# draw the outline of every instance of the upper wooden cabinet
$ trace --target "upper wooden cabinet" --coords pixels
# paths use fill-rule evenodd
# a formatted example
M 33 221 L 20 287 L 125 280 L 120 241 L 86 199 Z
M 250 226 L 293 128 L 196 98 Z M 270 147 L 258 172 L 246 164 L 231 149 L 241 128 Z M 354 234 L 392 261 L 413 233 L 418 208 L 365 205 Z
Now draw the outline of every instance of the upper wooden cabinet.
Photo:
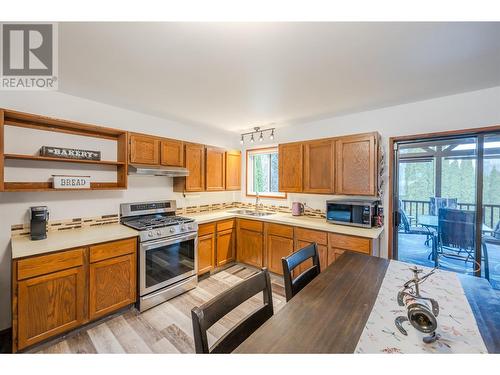
M 189 172 L 189 176 L 185 177 L 178 177 L 174 178 L 174 191 L 179 192 L 199 192 L 205 190 L 205 146 L 200 144 L 190 143 L 185 143 L 184 148 L 184 152 L 185 168 L 187 168 Z
M 145 135 L 131 134 L 130 137 L 130 163 L 147 164 L 158 165 L 160 155 L 159 151 L 160 143 L 159 139 L 154 137 Z
M 184 164 L 184 143 L 181 141 L 169 139 L 162 139 L 160 147 L 160 161 L 161 165 L 182 167 Z
M 206 191 L 220 191 L 225 189 L 225 175 L 226 171 L 225 158 L 225 150 L 213 147 L 205 147 L 206 156 L 205 154 L 206 172 L 205 180 L 206 182 Z
M 280 144 L 278 148 L 279 189 L 280 192 L 301 192 L 303 189 L 303 143 L 289 143 L 287 144 Z
M 377 195 L 377 166 L 378 160 L 377 156 L 378 142 L 378 133 L 364 134 L 339 138 L 336 142 L 336 193 L 348 195 Z
M 226 171 L 226 177 L 225 186 L 226 190 L 241 190 L 241 151 L 228 151 L 225 153 Z
M 304 162 L 303 173 L 304 181 L 303 192 L 312 193 L 318 193 L 327 194 L 335 192 L 335 186 L 334 182 L 335 178 L 335 141 L 331 139 L 324 140 L 312 141 L 304 143 Z
M 329 194 L 356 195 L 366 195 L 373 196 L 377 195 L 378 157 L 378 132 L 349 136 L 283 144 L 279 144 L 279 190 L 283 192 L 295 192 Z

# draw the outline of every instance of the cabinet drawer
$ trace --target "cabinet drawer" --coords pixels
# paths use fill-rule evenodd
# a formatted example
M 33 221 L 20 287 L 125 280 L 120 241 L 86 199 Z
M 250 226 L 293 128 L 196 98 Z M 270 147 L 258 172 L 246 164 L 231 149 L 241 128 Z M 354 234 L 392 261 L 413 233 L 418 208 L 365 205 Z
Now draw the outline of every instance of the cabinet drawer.
M 371 253 L 371 239 L 359 237 L 329 233 L 329 240 L 331 245 L 338 248 L 369 254 Z
M 312 230 L 301 228 L 295 228 L 295 235 L 297 240 L 299 240 L 311 242 L 316 242 L 317 244 L 326 245 L 328 240 L 326 231 L 324 232 Z
M 79 249 L 71 250 L 40 256 L 19 260 L 17 263 L 17 270 L 18 280 L 21 280 L 54 272 L 63 270 L 83 265 L 84 249 L 80 247 Z
M 234 228 L 234 221 L 232 218 L 231 220 L 221 221 L 217 223 L 217 232 L 218 232 Z
M 90 247 L 90 261 L 91 263 L 107 259 L 132 253 L 135 253 L 136 249 L 136 238 L 129 239 L 123 240 L 118 241 L 110 242 Z
M 241 219 L 239 221 L 239 227 L 242 229 L 251 230 L 249 231 L 263 232 L 263 222 L 251 220 Z
M 267 231 L 268 235 L 274 235 L 283 237 L 288 238 L 293 238 L 293 227 L 290 226 L 271 223 L 270 223 L 268 224 L 267 225 Z
M 198 230 L 198 236 L 202 236 L 215 233 L 215 223 L 205 223 L 207 224 L 203 224 L 199 225 Z

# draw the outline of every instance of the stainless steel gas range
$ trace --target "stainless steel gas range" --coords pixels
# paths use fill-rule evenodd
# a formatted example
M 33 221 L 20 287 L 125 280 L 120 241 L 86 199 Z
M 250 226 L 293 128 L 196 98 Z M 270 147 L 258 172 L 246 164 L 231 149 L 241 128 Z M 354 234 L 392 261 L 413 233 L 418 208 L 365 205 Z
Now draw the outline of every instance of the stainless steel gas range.
M 171 200 L 161 201 L 129 203 L 120 205 L 121 223 L 139 231 L 139 260 L 138 264 L 139 284 L 139 294 L 138 307 L 141 312 L 193 288 L 197 286 L 197 238 L 198 226 L 193 219 L 175 216 L 176 202 Z

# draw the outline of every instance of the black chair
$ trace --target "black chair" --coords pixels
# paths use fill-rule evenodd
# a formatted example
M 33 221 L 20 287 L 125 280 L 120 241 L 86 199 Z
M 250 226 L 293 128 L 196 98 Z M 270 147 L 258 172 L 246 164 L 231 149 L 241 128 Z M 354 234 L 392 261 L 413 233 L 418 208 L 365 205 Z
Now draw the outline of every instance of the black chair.
M 191 312 L 192 318 L 196 353 L 230 353 L 237 347 L 274 314 L 273 305 L 270 276 L 268 271 L 264 268 L 261 272 L 252 276 L 219 295 L 201 306 L 193 308 Z M 253 312 L 226 333 L 209 349 L 207 337 L 207 330 L 220 319 L 235 308 L 247 300 L 254 296 L 259 292 L 263 292 L 263 306 Z
M 316 243 L 307 246 L 288 256 L 282 258 L 285 290 L 287 302 L 308 284 L 312 280 L 318 275 L 320 274 L 320 269 L 319 256 Z M 292 277 L 293 270 L 308 259 L 312 259 L 313 266 L 308 269 L 295 278 Z
M 485 277 L 489 281 L 489 265 L 488 246 L 496 246 L 500 248 L 500 219 L 496 225 L 491 234 L 482 236 L 482 252 L 484 265 Z
M 434 230 L 428 227 L 419 226 L 411 226 L 410 221 L 406 213 L 403 209 L 399 208 L 399 213 L 401 220 L 400 227 L 402 232 L 406 234 L 422 235 L 426 235 L 425 245 L 429 246 L 431 241 L 436 234 Z M 432 251 L 431 253 L 428 258 L 432 255 Z

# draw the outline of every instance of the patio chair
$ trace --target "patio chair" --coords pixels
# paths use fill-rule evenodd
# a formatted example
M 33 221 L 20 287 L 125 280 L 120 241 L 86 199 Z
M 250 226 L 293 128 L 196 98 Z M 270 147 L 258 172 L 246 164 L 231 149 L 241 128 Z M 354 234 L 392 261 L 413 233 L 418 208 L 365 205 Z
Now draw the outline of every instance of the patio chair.
M 496 224 L 496 225 L 493 231 L 490 235 L 486 235 L 482 237 L 482 252 L 484 264 L 485 278 L 489 281 L 489 265 L 488 246 L 497 246 L 500 250 L 500 219 Z
M 458 206 L 458 199 L 456 198 L 431 197 L 430 197 L 429 211 L 429 215 L 438 216 L 438 210 L 441 208 L 445 208 L 456 209 Z
M 425 245 L 429 246 L 428 245 L 436 234 L 434 230 L 430 228 L 421 226 L 411 226 L 409 218 L 405 211 L 401 208 L 399 208 L 399 214 L 401 219 L 400 228 L 404 234 L 426 235 Z M 433 252 L 431 252 L 428 257 L 429 260 L 433 253 Z
M 438 212 L 438 246 L 435 250 L 436 260 L 441 255 L 450 258 L 463 260 L 466 262 L 472 261 L 476 266 L 481 267 L 475 260 L 475 229 L 476 225 L 475 220 L 476 215 L 474 211 L 469 211 L 446 208 L 440 208 Z M 487 271 L 489 276 L 489 272 L 487 250 L 483 250 L 484 256 L 482 257 L 485 264 L 485 274 Z M 438 266 L 438 260 L 435 265 Z M 462 253 L 466 253 L 465 257 Z

